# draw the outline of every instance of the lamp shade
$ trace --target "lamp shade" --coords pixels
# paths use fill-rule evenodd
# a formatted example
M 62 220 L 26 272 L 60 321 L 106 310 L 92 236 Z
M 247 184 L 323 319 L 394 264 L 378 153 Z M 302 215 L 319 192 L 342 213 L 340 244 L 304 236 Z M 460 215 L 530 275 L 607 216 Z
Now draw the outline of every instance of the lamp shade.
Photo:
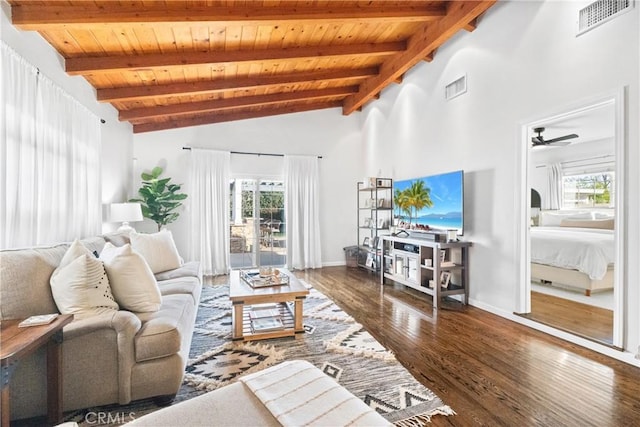
M 142 221 L 143 217 L 140 203 L 114 203 L 110 205 L 110 218 L 111 222 L 131 222 Z

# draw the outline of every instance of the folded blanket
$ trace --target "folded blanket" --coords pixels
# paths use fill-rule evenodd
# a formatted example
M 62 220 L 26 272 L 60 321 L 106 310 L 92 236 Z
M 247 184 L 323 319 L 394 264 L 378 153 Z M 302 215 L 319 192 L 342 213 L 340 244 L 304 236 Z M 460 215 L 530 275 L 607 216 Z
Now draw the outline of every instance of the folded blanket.
M 308 362 L 296 360 L 284 362 L 280 364 L 244 377 L 240 379 L 269 410 L 278 421 L 284 426 L 390 426 L 389 422 L 359 399 L 321 371 Z

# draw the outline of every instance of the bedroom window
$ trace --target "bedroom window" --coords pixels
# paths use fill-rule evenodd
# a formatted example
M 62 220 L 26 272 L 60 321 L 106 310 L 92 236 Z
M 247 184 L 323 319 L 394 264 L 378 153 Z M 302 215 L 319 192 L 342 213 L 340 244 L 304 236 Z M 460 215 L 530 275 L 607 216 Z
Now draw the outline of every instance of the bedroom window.
M 562 177 L 563 191 L 563 208 L 575 208 L 595 207 L 610 208 L 614 207 L 614 172 L 601 172 L 597 173 L 574 175 L 566 175 Z

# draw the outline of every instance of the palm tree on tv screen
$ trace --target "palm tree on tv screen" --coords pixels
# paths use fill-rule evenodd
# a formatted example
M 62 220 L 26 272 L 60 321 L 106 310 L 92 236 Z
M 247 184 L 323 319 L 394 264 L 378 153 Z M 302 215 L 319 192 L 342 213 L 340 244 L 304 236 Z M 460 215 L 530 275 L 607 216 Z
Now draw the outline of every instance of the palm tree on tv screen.
M 410 218 L 411 214 L 411 209 L 408 203 L 408 199 L 406 193 L 406 191 L 402 191 L 397 188 L 394 193 L 394 198 L 393 203 L 398 209 L 398 216 L 399 218 L 401 213 L 406 213 Z
M 413 216 L 414 211 L 416 219 L 419 211 L 425 207 L 429 208 L 433 206 L 433 203 L 430 197 L 430 188 L 425 186 L 425 182 L 422 179 L 417 181 L 413 182 L 411 186 L 403 191 L 405 197 L 409 208 L 409 222 L 411 223 Z

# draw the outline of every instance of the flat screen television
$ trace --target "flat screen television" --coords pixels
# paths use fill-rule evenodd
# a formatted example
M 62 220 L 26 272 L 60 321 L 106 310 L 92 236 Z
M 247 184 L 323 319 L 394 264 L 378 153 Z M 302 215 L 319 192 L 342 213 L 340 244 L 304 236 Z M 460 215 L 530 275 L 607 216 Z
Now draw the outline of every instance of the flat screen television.
M 463 212 L 464 202 L 464 174 L 461 170 L 452 172 L 405 180 L 395 181 L 393 185 L 394 193 L 394 216 L 395 226 L 400 229 L 415 231 L 426 231 L 433 230 L 437 231 L 456 230 L 458 235 L 462 235 L 464 230 Z

